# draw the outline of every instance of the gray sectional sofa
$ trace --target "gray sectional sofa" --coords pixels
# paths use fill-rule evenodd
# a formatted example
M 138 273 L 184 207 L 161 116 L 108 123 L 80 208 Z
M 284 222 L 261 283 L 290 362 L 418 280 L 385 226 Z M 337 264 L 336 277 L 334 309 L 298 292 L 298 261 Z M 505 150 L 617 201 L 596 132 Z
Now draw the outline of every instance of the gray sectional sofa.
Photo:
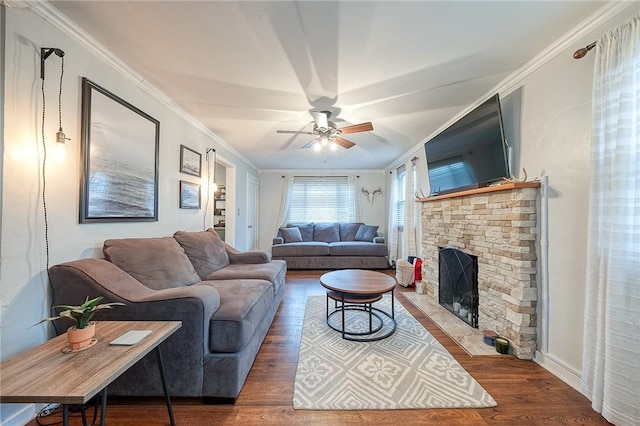
M 287 269 L 388 269 L 388 251 L 384 239 L 377 234 L 378 226 L 366 225 L 358 222 L 354 223 L 336 222 L 338 223 L 289 223 L 284 227 L 280 228 L 277 235 L 274 239 L 271 251 L 273 259 L 283 260 L 287 262 Z
M 105 259 L 84 259 L 53 266 L 49 271 L 53 294 L 53 304 L 81 304 L 86 297 L 104 296 L 104 302 L 122 302 L 126 305 L 101 311 L 96 315 L 95 320 L 182 320 L 182 327 L 161 346 L 169 390 L 172 396 L 193 397 L 236 398 L 239 393 L 277 310 L 284 293 L 286 262 L 272 259 L 270 253 L 262 251 L 241 252 L 224 243 L 213 229 L 200 232 L 176 232 L 173 237 L 117 239 L 104 241 L 103 250 Z M 140 361 L 109 386 L 109 394 L 129 396 L 161 396 L 163 391 L 154 353 Z M 57 326 L 58 332 L 64 332 L 66 327 Z

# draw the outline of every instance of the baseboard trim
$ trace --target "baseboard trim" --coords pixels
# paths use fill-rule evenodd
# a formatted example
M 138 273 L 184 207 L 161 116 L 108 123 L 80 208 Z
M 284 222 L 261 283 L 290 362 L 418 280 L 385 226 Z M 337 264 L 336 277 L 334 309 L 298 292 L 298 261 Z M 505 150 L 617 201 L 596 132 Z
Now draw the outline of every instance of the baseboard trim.
M 22 426 L 28 423 L 35 418 L 35 404 L 12 404 L 16 406 L 14 412 L 10 414 L 7 418 L 2 418 L 0 421 L 0 426 Z
M 534 361 L 579 392 L 584 395 L 581 389 L 581 373 L 568 366 L 564 363 L 548 353 L 543 353 L 536 350 Z

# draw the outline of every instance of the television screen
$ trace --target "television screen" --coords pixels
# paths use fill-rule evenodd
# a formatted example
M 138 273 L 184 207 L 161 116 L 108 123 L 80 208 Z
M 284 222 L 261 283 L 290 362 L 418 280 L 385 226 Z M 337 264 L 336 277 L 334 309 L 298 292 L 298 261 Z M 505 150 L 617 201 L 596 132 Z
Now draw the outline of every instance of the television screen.
M 431 195 L 435 195 L 483 186 L 509 176 L 507 157 L 507 151 L 505 146 L 499 97 L 498 93 L 464 116 L 425 144 Z

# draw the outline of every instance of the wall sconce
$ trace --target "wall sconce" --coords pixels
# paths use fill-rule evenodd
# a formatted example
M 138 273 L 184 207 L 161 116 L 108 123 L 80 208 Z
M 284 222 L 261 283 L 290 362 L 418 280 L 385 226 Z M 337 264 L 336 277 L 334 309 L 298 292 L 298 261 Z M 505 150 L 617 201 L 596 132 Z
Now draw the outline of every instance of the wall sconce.
M 45 61 L 53 54 L 61 58 L 61 70 L 59 86 L 59 95 L 58 99 L 59 113 L 59 129 L 56 135 L 56 143 L 65 144 L 65 141 L 70 139 L 66 137 L 62 127 L 61 110 L 61 105 L 62 87 L 64 71 L 64 58 L 65 52 L 58 48 L 41 48 L 41 75 L 42 85 L 43 107 L 43 134 L 44 132 L 44 122 L 46 102 L 44 89 L 45 71 Z M 44 135 L 43 140 L 44 142 Z

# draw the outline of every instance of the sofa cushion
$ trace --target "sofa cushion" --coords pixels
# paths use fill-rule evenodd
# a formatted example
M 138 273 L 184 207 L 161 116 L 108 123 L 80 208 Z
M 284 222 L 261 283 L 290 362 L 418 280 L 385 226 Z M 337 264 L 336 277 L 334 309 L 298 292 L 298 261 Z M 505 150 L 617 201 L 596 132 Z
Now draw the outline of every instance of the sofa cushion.
M 303 242 L 308 242 L 313 241 L 313 232 L 314 226 L 313 222 L 309 223 L 303 223 L 293 222 L 291 223 L 287 223 L 286 228 L 297 227 L 301 234 Z
M 272 246 L 272 256 L 275 257 L 300 256 L 325 256 L 329 254 L 329 244 L 324 242 L 304 242 L 300 243 L 294 243 Z
M 206 231 L 193 232 L 177 231 L 173 236 L 183 249 L 191 262 L 195 270 L 201 279 L 213 272 L 225 267 L 230 263 L 228 255 L 224 243 L 219 237 L 216 231 L 210 228 Z
M 205 285 L 213 287 L 217 290 L 220 297 L 220 308 L 211 316 L 209 331 L 209 348 L 211 352 L 233 353 L 242 350 L 247 344 L 260 324 L 268 318 L 268 312 L 274 302 L 274 294 L 271 290 L 271 284 L 265 280 L 243 279 L 239 280 L 226 280 L 202 281 L 199 285 Z
M 362 223 L 347 223 L 341 222 L 343 223 L 339 223 L 339 227 L 340 241 L 355 241 L 355 236 L 358 230 Z
M 185 252 L 175 239 L 170 237 L 162 238 L 145 238 L 109 239 L 104 242 L 103 251 L 105 258 L 132 276 L 147 287 L 157 290 L 190 285 L 200 281 L 199 277 Z
M 375 244 L 370 242 L 350 241 L 343 241 L 329 244 L 329 254 L 332 256 L 387 256 L 387 247 L 383 244 Z
M 301 242 L 303 241 L 301 233 L 298 227 L 293 227 L 289 228 L 280 228 L 280 234 L 281 234 L 283 238 L 285 243 Z
M 357 241 L 363 241 L 372 242 L 377 233 L 379 227 L 377 226 L 366 225 L 362 224 L 359 228 L 356 234 L 355 239 Z
M 315 223 L 314 226 L 313 237 L 313 241 L 327 242 L 328 243 L 340 241 L 339 228 L 338 223 Z

